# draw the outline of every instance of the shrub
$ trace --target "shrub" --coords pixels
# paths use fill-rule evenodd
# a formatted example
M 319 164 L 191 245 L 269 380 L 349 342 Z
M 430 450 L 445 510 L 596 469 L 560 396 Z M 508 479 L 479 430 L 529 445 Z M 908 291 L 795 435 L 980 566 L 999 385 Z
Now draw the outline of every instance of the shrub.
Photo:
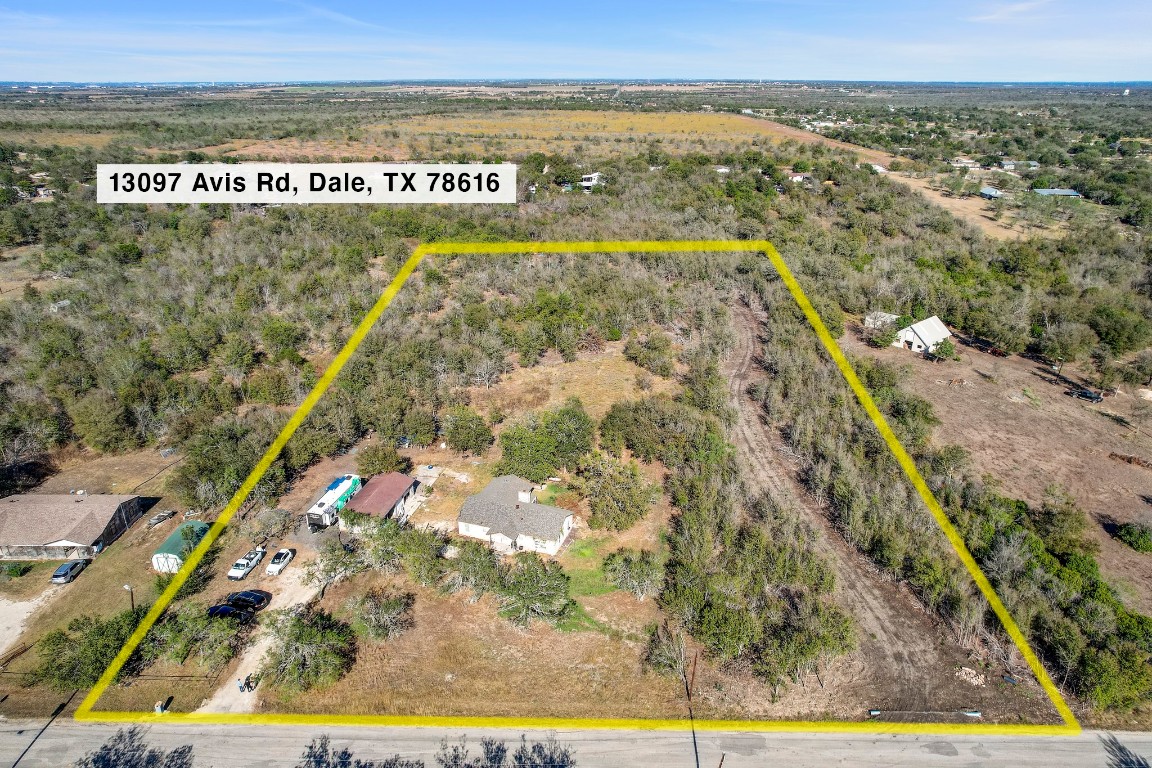
M 336 619 L 329 613 L 322 611 L 310 611 L 299 614 L 282 611 L 273 615 L 273 621 L 270 630 L 273 642 L 261 673 L 273 683 L 292 691 L 302 691 L 336 682 L 349 670 L 355 661 L 356 651 L 355 633 L 349 625 Z
M 605 558 L 604 571 L 609 581 L 618 588 L 631 592 L 641 600 L 659 593 L 663 582 L 663 569 L 652 552 L 645 550 L 635 551 L 627 549 L 621 549 Z
M 43 637 L 39 644 L 41 663 L 33 675 L 33 680 L 61 692 L 93 687 L 108 666 L 119 652 L 148 609 L 147 605 L 139 605 L 133 610 L 125 611 L 106 619 L 84 615 L 71 621 L 65 630 L 54 630 Z
M 351 599 L 346 605 L 353 615 L 353 625 L 358 634 L 378 640 L 386 640 L 399 634 L 411 627 L 413 623 L 411 611 L 416 597 L 411 593 L 391 594 L 379 589 L 372 589 L 362 596 Z
M 569 579 L 558 564 L 544 561 L 534 554 L 525 552 L 517 555 L 514 565 L 508 572 L 501 594 L 502 602 L 501 614 L 519 625 L 527 625 L 534 617 L 554 624 L 564 618 L 572 611 L 574 603 L 570 598 L 568 589 Z
M 581 462 L 578 469 L 577 489 L 588 499 L 591 510 L 590 526 L 594 528 L 606 528 L 614 530 L 625 530 L 645 516 L 657 496 L 657 489 L 645 480 L 635 461 L 625 464 L 611 456 L 597 452 L 586 456 Z
M 148 658 L 165 658 L 177 664 L 182 664 L 191 657 L 198 665 L 212 669 L 220 668 L 234 657 L 246 640 L 247 632 L 233 623 L 208 617 L 205 605 L 189 602 L 176 611 L 171 611 L 150 630 L 142 653 Z
M 1135 550 L 1143 553 L 1152 552 L 1152 527 L 1136 523 L 1126 523 L 1119 526 L 1116 532 L 1116 537 Z
M 454 450 L 479 456 L 486 452 L 494 441 L 493 433 L 481 416 L 471 409 L 464 406 L 458 406 L 449 410 L 446 427 L 446 439 L 449 446 Z
M 395 472 L 407 473 L 412 469 L 413 463 L 410 459 L 399 454 L 395 447 L 376 443 L 366 446 L 360 450 L 357 456 L 357 469 L 360 474 L 367 477 L 374 475 Z
M 655 332 L 642 339 L 632 338 L 625 345 L 624 354 L 625 358 L 652 373 L 665 378 L 670 377 L 673 372 L 673 357 L 671 349 L 671 343 L 667 336 L 659 332 Z

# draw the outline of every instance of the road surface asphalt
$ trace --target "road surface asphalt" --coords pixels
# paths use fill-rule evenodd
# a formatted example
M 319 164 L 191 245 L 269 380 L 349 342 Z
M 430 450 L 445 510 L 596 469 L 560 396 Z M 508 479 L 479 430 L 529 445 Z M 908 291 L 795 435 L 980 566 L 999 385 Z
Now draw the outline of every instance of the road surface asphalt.
M 429 768 L 437 766 L 434 757 L 443 739 L 453 742 L 466 735 L 475 757 L 481 737 L 499 738 L 514 748 L 524 733 L 530 741 L 543 740 L 552 732 L 558 741 L 572 749 L 575 763 L 583 768 L 605 766 L 657 766 L 661 768 L 719 767 L 764 766 L 815 767 L 842 766 L 1011 766 L 1139 768 L 1150 765 L 1143 756 L 1152 755 L 1152 733 L 1108 733 L 1088 730 L 1076 737 L 961 737 L 800 734 L 700 733 L 694 741 L 691 732 L 564 730 L 554 732 L 495 729 L 392 728 L 287 726 L 223 726 L 156 724 L 142 727 L 146 744 L 168 750 L 191 744 L 194 766 L 260 768 L 296 765 L 307 745 L 317 736 L 328 735 L 334 748 L 348 748 L 358 760 L 378 760 L 395 755 L 423 759 Z M 0 721 L 0 767 L 53 768 L 69 765 L 100 746 L 116 733 L 118 726 L 57 720 L 41 733 L 45 721 Z

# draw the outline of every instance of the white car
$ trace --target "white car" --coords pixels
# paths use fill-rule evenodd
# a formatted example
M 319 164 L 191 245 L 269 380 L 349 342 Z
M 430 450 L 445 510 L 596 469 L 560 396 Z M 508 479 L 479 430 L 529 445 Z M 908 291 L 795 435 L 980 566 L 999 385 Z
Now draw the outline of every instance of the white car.
M 250 551 L 240 559 L 236 561 L 227 574 L 227 578 L 231 580 L 240 580 L 246 577 L 258 564 L 266 553 L 266 549 L 262 546 L 260 546 Z
M 266 574 L 270 576 L 280 575 L 294 557 L 294 550 L 285 548 L 277 551 L 274 555 L 266 569 Z

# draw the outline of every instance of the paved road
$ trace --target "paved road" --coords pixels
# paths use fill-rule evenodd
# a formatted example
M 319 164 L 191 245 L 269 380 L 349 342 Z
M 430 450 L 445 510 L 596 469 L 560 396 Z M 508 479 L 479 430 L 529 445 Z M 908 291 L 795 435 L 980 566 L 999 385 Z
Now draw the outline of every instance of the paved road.
M 929 767 L 934 766 L 995 766 L 1061 768 L 1104 766 L 1111 768 L 1138 768 L 1150 765 L 1141 756 L 1152 755 L 1152 734 L 1086 732 L 1078 737 L 937 737 L 711 733 L 698 735 L 699 763 L 694 753 L 692 734 L 636 731 L 558 731 L 558 741 L 571 747 L 580 768 L 607 766 L 658 766 L 662 768 L 716 767 L 723 757 L 723 768 L 762 766 L 814 767 L 845 766 Z M 423 759 L 430 768 L 442 739 L 457 740 L 463 732 L 436 728 L 318 728 L 310 727 L 152 725 L 143 734 L 149 746 L 169 749 L 191 744 L 195 766 L 265 768 L 296 765 L 305 746 L 317 735 L 328 734 L 334 747 L 349 748 L 357 759 L 379 759 L 395 755 Z M 0 723 L 0 766 L 7 768 L 19 758 L 19 768 L 45 768 L 71 765 L 77 758 L 103 744 L 117 730 L 116 726 L 78 723 L 62 719 L 51 725 L 22 757 L 44 722 Z M 515 745 L 522 731 L 508 730 L 468 731 L 469 743 L 477 744 L 482 736 L 493 736 Z M 528 731 L 528 739 L 544 739 L 546 733 Z

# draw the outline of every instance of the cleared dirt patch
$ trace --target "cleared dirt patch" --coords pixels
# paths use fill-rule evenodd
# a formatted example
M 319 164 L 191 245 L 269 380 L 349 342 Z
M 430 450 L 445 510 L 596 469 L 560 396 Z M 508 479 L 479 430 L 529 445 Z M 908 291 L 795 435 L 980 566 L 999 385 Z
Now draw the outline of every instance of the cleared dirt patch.
M 483 415 L 496 408 L 508 415 L 508 422 L 527 411 L 554 408 L 573 396 L 579 397 L 592 419 L 601 419 L 615 402 L 642 397 L 649 394 L 671 393 L 678 388 L 675 381 L 650 375 L 651 389 L 645 392 L 637 384 L 637 378 L 648 373 L 623 357 L 624 342 L 612 342 L 600 353 L 581 355 L 575 362 L 565 363 L 553 352 L 546 356 L 541 364 L 530 368 L 517 368 L 492 388 L 474 387 L 469 389 L 472 406 Z

